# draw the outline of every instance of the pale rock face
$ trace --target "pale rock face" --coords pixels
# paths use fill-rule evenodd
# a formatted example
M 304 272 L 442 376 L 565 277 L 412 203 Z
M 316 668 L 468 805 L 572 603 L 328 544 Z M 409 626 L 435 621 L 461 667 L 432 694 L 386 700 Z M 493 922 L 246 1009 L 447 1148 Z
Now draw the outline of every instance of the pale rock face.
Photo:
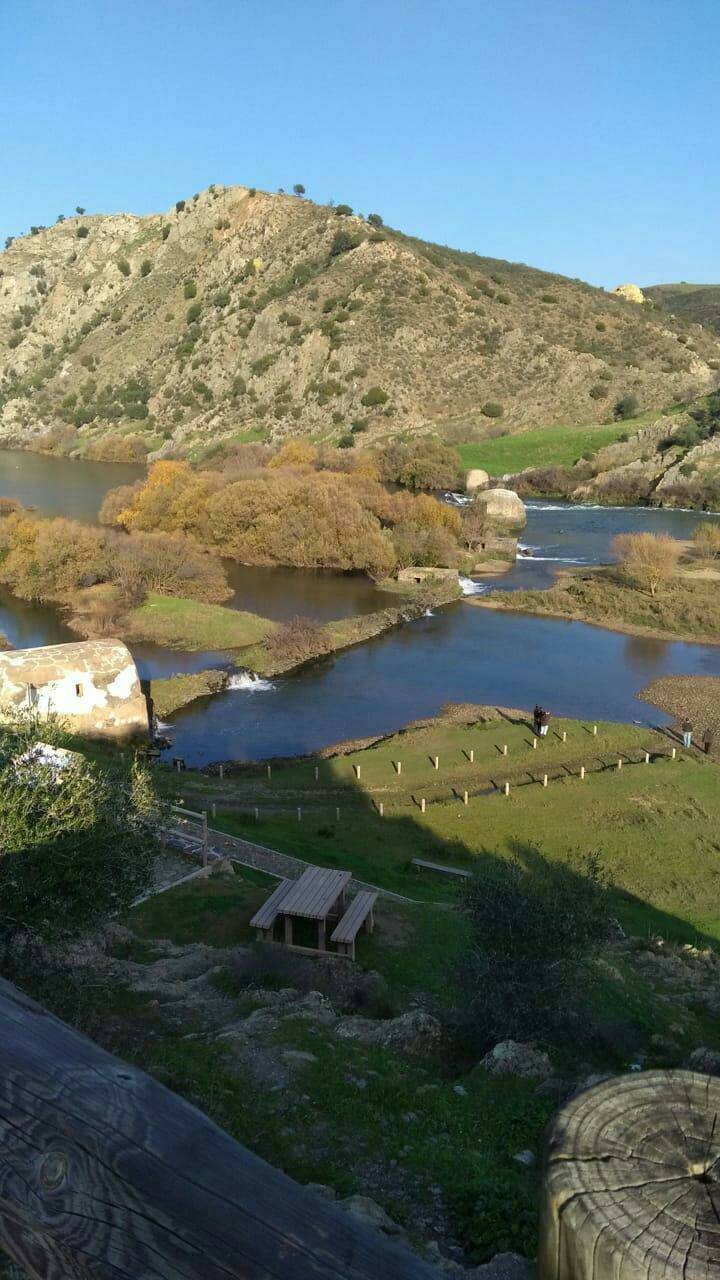
M 473 493 L 480 489 L 485 489 L 489 484 L 489 474 L 484 470 L 479 468 L 468 471 L 465 484 L 466 492 L 469 494 Z
M 492 523 L 508 528 L 522 528 L 528 523 L 524 503 L 514 491 L 503 488 L 493 488 L 478 492 L 476 500 L 485 506 L 488 518 Z
M 537 1049 L 532 1045 L 510 1040 L 499 1042 L 482 1060 L 480 1066 L 491 1075 L 514 1076 L 524 1078 L 541 1078 L 550 1076 L 552 1071 L 550 1061 L 546 1053 Z
M 623 298 L 628 301 L 638 304 L 645 303 L 645 298 L 640 288 L 636 284 L 628 283 L 617 286 L 612 292 L 615 295 Z

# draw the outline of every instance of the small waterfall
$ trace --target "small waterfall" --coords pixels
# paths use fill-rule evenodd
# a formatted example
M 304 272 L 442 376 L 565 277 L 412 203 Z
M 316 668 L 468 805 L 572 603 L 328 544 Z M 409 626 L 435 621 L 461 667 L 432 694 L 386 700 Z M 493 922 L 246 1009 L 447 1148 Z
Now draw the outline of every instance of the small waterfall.
M 271 681 L 263 678 L 253 672 L 245 671 L 229 676 L 226 688 L 229 690 L 249 692 L 259 692 L 274 691 L 277 686 Z
M 427 618 L 430 617 L 434 617 L 435 615 L 434 611 L 428 606 L 424 611 L 422 616 Z
M 469 596 L 483 594 L 487 592 L 489 588 L 487 583 L 479 583 L 468 577 L 459 575 L 459 583 L 463 596 Z

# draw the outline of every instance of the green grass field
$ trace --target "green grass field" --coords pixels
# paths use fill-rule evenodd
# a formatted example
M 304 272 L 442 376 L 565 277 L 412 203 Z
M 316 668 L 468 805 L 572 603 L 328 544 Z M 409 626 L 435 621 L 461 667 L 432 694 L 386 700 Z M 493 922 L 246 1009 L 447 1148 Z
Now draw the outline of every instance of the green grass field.
M 128 616 L 133 638 L 148 640 L 174 647 L 218 650 L 243 648 L 259 643 L 277 624 L 255 614 L 187 599 L 159 595 L 152 592 L 144 604 L 131 611 Z
M 675 762 L 661 757 L 672 745 L 665 736 L 637 726 L 600 724 L 594 737 L 591 724 L 561 719 L 552 723 L 549 737 L 532 748 L 532 732 L 524 725 L 499 720 L 484 724 L 460 724 L 447 720 L 401 733 L 369 749 L 324 760 L 306 759 L 273 765 L 270 780 L 263 767 L 249 767 L 223 783 L 213 777 L 186 774 L 180 787 L 187 803 L 197 808 L 217 804 L 216 826 L 321 865 L 349 868 L 360 878 L 419 901 L 454 901 L 458 892 L 456 882 L 439 874 L 417 871 L 410 863 L 414 857 L 478 872 L 486 858 L 539 855 L 574 867 L 582 854 L 597 853 L 614 886 L 614 910 L 632 932 L 691 940 L 697 933 L 720 942 L 720 793 L 717 764 L 696 754 L 679 753 Z M 163 783 L 174 796 L 179 788 L 175 779 L 164 774 Z M 490 789 L 511 781 L 510 796 Z M 656 759 L 642 764 L 646 748 Z M 584 782 L 578 777 L 581 763 L 587 772 Z M 549 787 L 540 785 L 546 771 Z
M 465 469 L 481 468 L 496 476 L 515 473 L 526 468 L 573 465 L 588 450 L 595 451 L 618 440 L 624 434 L 633 434 L 642 427 L 659 416 L 659 411 L 651 411 L 628 421 L 602 425 L 574 426 L 549 425 L 521 433 L 456 446 Z

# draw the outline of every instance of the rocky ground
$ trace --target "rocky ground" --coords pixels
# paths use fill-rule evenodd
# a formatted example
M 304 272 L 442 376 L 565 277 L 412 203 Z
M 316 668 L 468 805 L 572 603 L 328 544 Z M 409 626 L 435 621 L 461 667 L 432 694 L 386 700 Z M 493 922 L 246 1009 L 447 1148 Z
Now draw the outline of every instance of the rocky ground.
M 693 723 L 696 744 L 701 744 L 705 727 L 710 727 L 714 734 L 712 753 L 716 755 L 720 754 L 720 677 L 706 676 L 671 676 L 657 679 L 643 689 L 639 695 L 643 699 L 675 717 L 675 728 L 679 727 L 680 722 L 688 716 Z

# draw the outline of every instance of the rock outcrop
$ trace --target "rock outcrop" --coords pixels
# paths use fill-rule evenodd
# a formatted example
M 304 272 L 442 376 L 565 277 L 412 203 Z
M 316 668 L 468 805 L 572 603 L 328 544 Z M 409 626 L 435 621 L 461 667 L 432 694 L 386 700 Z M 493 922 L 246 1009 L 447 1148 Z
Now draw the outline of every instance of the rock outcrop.
M 477 493 L 476 501 L 485 507 L 488 520 L 498 531 L 518 530 L 524 527 L 527 521 L 526 511 L 523 502 L 515 491 L 504 488 L 491 488 Z
M 488 472 L 479 468 L 469 470 L 466 476 L 465 487 L 467 494 L 473 494 L 482 489 L 486 489 L 489 485 L 490 479 Z
M 616 296 L 621 297 L 630 302 L 637 304 L 644 304 L 645 298 L 641 289 L 636 285 L 632 283 L 626 283 L 616 287 L 612 292 Z

